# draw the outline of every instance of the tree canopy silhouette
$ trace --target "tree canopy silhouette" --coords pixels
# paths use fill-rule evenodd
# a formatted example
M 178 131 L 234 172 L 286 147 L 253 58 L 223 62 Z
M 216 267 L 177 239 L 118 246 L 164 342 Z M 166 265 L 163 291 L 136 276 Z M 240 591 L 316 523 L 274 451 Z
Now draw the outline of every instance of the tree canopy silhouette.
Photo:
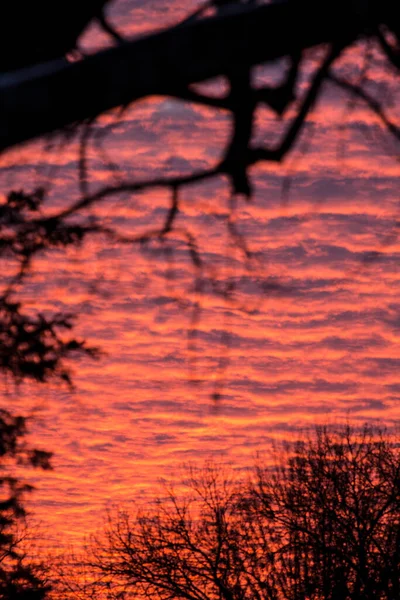
M 141 509 L 135 514 L 122 513 L 110 517 L 104 536 L 95 540 L 88 563 L 96 574 L 100 593 L 107 588 L 111 598 L 151 598 L 161 600 L 244 600 L 256 598 L 260 600 L 394 600 L 399 597 L 400 565 L 400 459 L 398 442 L 379 429 L 366 427 L 361 431 L 347 427 L 317 428 L 316 435 L 290 446 L 279 454 L 275 467 L 259 465 L 248 480 L 242 481 L 214 466 L 189 472 L 186 482 L 189 490 L 187 494 L 171 491 L 154 506 Z

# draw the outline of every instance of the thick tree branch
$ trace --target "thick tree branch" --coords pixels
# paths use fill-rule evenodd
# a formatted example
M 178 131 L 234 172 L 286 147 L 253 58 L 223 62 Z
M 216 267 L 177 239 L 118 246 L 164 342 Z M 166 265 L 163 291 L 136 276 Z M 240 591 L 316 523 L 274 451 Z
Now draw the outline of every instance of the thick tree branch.
M 323 43 L 346 46 L 362 35 L 375 31 L 392 17 L 389 0 L 371 0 L 368 15 L 362 18 L 349 2 L 342 0 L 322 3 L 318 0 L 306 0 L 299 2 L 283 1 L 275 4 L 243 7 L 227 15 L 201 19 L 132 41 L 72 64 L 59 60 L 0 77 L 0 150 L 72 124 L 93 118 L 105 111 L 149 95 L 179 95 L 179 90 L 187 88 L 189 84 L 229 73 L 233 67 L 246 68 L 287 55 L 292 56 L 304 49 Z

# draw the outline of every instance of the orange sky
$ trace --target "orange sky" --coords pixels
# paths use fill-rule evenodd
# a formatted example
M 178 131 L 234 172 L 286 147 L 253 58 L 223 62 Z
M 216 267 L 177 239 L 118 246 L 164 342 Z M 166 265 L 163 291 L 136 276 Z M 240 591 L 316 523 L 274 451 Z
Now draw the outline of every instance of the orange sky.
M 399 217 L 398 150 L 382 131 L 376 118 L 360 105 L 350 106 L 345 96 L 328 86 L 297 149 L 282 166 L 262 165 L 251 170 L 256 192 L 250 203 L 238 202 L 235 222 L 255 257 L 248 266 L 227 233 L 228 184 L 222 179 L 183 190 L 180 223 L 195 234 L 203 256 L 219 281 L 235 281 L 234 301 L 226 302 L 206 287 L 200 298 L 193 295 L 195 273 L 182 240 L 172 237 L 169 257 L 152 246 L 146 249 L 110 247 L 106 240 L 91 240 L 81 248 L 36 260 L 35 275 L 25 290 L 27 300 L 41 310 L 74 310 L 80 314 L 76 331 L 106 352 L 97 363 L 85 359 L 75 365 L 76 392 L 50 386 L 24 385 L 16 392 L 4 386 L 3 403 L 35 417 L 31 426 L 36 443 L 55 452 L 53 473 L 28 475 L 38 485 L 30 506 L 58 544 L 77 542 L 100 525 L 105 508 L 116 503 L 136 502 L 158 493 L 160 479 L 178 480 L 181 463 L 219 457 L 240 469 L 251 463 L 257 452 L 267 450 L 272 439 L 292 438 L 298 430 L 318 422 L 382 420 L 392 425 L 398 423 L 400 392 L 400 289 L 399 266 L 400 241 L 396 238 Z M 229 117 L 217 111 L 164 99 L 147 99 L 125 113 L 103 145 L 109 160 L 118 165 L 118 178 L 138 178 L 164 173 L 186 172 L 215 164 L 229 135 Z M 51 204 L 62 205 L 77 196 L 77 145 L 73 143 L 59 150 L 47 151 L 39 141 L 0 157 L 2 190 L 51 182 Z M 136 233 L 162 221 L 169 199 L 168 193 L 158 190 L 132 197 L 126 194 L 100 205 L 95 211 L 126 232 Z M 113 19 L 123 32 L 133 34 L 178 21 L 189 8 L 189 2 L 158 0 L 121 0 L 114 6 Z M 93 189 L 114 179 L 104 155 L 93 148 L 88 151 Z M 385 90 L 396 104 L 390 75 L 379 62 L 369 72 L 371 91 Z M 266 109 L 258 113 L 257 138 L 273 141 L 281 127 Z M 195 351 L 188 351 L 187 336 L 195 299 L 202 305 Z M 341 66 L 356 77 L 362 67 L 361 53 L 348 53 Z M 104 38 L 94 31 L 84 40 L 87 46 L 104 44 Z M 221 398 L 216 407 L 210 398 L 217 379 Z M 365 263 L 366 252 L 381 251 L 379 261 Z M 282 196 L 282 183 L 292 181 L 287 199 Z M 272 69 L 258 72 L 258 77 L 273 77 Z M 307 70 L 315 63 L 310 55 Z M 229 358 L 221 371 L 220 362 Z

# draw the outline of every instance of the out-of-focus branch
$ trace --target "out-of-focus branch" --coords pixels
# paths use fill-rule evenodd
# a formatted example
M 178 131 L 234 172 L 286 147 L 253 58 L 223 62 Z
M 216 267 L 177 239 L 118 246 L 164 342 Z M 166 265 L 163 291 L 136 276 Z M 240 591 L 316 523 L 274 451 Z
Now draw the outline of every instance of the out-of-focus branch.
M 346 80 L 333 73 L 329 73 L 328 77 L 334 84 L 360 99 L 376 114 L 386 129 L 395 137 L 400 141 L 400 128 L 388 118 L 381 104 L 376 99 L 371 96 L 361 87 Z
M 187 88 L 189 84 L 232 72 L 232 67 L 246 68 L 284 56 L 292 56 L 307 48 L 323 43 L 346 46 L 363 34 L 369 35 L 390 17 L 389 2 L 371 2 L 367 18 L 362 17 L 344 0 L 322 3 L 318 0 L 304 0 L 298 3 L 285 0 L 275 4 L 256 6 L 238 6 L 237 10 L 224 15 L 200 19 L 145 37 L 131 41 L 72 64 L 61 60 L 1 76 L 0 81 L 0 150 L 72 124 L 93 118 L 105 111 L 149 95 L 179 95 L 179 90 Z

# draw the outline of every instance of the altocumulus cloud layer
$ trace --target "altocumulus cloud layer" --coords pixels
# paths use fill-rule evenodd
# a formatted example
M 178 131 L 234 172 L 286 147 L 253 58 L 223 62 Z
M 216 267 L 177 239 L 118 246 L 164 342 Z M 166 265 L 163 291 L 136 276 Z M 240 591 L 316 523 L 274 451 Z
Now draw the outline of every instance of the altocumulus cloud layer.
M 160 478 L 175 479 L 180 463 L 221 456 L 239 468 L 251 463 L 256 452 L 267 448 L 272 438 L 290 439 L 297 430 L 317 422 L 349 418 L 357 422 L 379 419 L 393 425 L 399 417 L 400 385 L 400 308 L 398 219 L 399 215 L 397 150 L 384 135 L 377 120 L 364 106 L 354 104 L 328 86 L 296 151 L 283 166 L 265 165 L 252 170 L 256 193 L 251 203 L 237 203 L 236 226 L 252 253 L 252 262 L 246 266 L 242 252 L 227 233 L 228 187 L 223 179 L 183 190 L 180 223 L 196 235 L 202 255 L 219 282 L 231 282 L 235 289 L 231 303 L 216 296 L 206 284 L 200 297 L 193 294 L 195 275 L 186 246 L 177 239 L 168 255 L 154 248 L 117 248 L 102 240 L 91 240 L 80 249 L 36 261 L 35 276 L 25 292 L 28 300 L 40 310 L 73 310 L 79 313 L 78 332 L 106 351 L 99 362 L 84 361 L 74 367 L 77 391 L 23 387 L 3 400 L 34 416 L 33 435 L 40 445 L 55 451 L 54 472 L 40 477 L 33 501 L 36 513 L 58 535 L 78 539 L 98 526 L 100 512 L 107 504 L 152 496 Z M 230 132 L 227 115 L 209 109 L 164 99 L 147 99 L 117 118 L 105 115 L 101 124 L 115 123 L 103 142 L 104 152 L 89 148 L 92 189 L 115 180 L 187 172 L 215 164 Z M 48 152 L 39 141 L 1 157 L 2 190 L 51 182 L 51 203 L 59 206 L 77 196 L 77 144 Z M 158 190 L 133 197 L 124 194 L 97 207 L 95 212 L 126 233 L 137 233 L 161 223 L 169 203 L 169 193 Z M 188 9 L 188 2 L 132 1 L 117 2 L 112 19 L 126 33 L 133 34 L 178 21 Z M 265 109 L 258 114 L 257 136 L 273 141 L 282 129 Z M 378 62 L 369 74 L 372 91 L 386 90 L 394 98 L 389 75 Z M 359 53 L 344 57 L 341 68 L 356 77 L 363 65 Z M 194 349 L 187 346 L 195 299 L 201 304 Z M 88 47 L 105 43 L 95 30 L 85 41 Z M 279 67 L 266 72 L 258 70 L 257 77 L 276 77 Z M 221 397 L 216 408 L 211 398 L 216 384 Z M 282 184 L 291 184 L 288 194 L 282 194 Z

